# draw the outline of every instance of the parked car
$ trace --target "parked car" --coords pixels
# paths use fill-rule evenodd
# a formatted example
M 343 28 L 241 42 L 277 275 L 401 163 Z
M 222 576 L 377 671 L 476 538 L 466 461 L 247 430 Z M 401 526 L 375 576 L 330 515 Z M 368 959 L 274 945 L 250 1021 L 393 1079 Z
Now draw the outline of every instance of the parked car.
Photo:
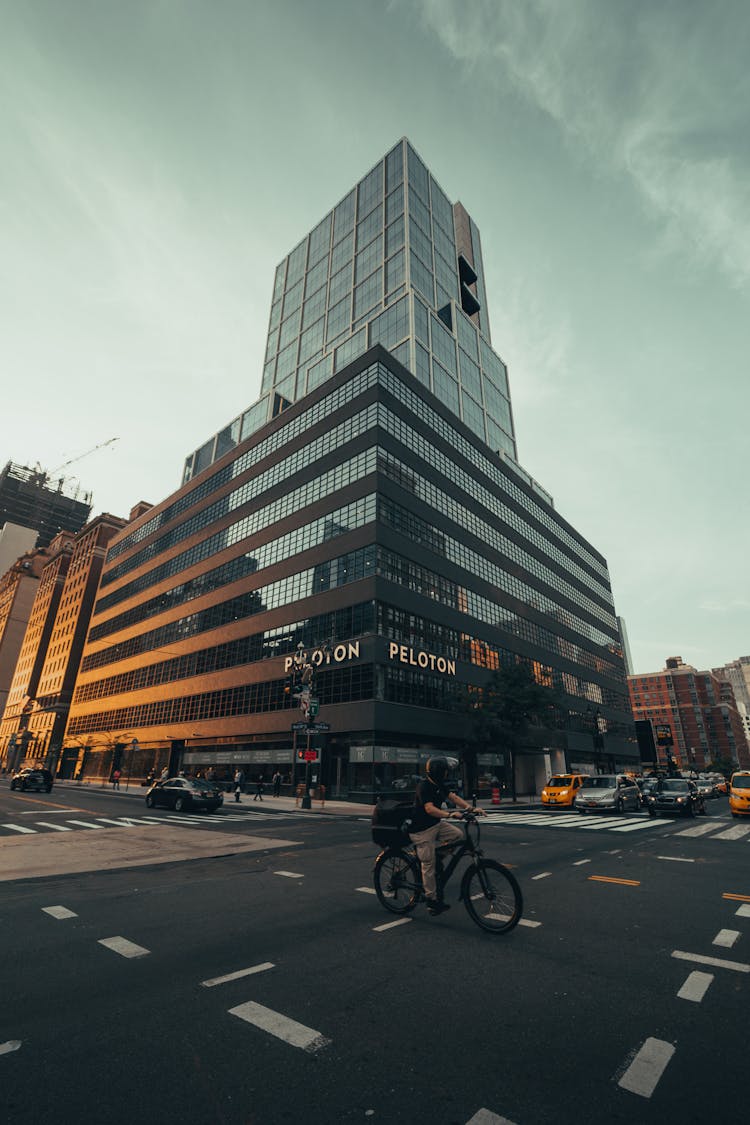
M 750 816 L 750 771 L 738 771 L 731 775 L 729 786 L 729 808 L 733 817 Z
M 203 810 L 212 813 L 223 805 L 223 795 L 213 784 L 203 780 L 197 780 L 177 777 L 158 782 L 151 787 L 145 797 L 147 807 L 152 808 L 159 806 L 176 809 L 176 811 Z
M 47 768 L 24 767 L 12 774 L 10 785 L 11 790 L 19 789 L 24 790 L 32 789 L 45 791 L 49 793 L 52 789 L 54 783 L 52 774 Z
M 648 811 L 650 816 L 656 816 L 662 814 L 680 814 L 693 817 L 699 814 L 707 815 L 704 799 L 694 781 L 684 778 L 662 778 L 656 787 L 648 797 Z
M 574 799 L 574 807 L 581 815 L 594 811 L 614 811 L 621 813 L 629 809 L 640 809 L 640 790 L 632 778 L 626 775 L 595 775 L 585 777 Z
M 576 774 L 559 774 L 549 778 L 541 793 L 541 800 L 543 805 L 551 807 L 572 807 L 576 795 L 584 779 L 584 775 Z

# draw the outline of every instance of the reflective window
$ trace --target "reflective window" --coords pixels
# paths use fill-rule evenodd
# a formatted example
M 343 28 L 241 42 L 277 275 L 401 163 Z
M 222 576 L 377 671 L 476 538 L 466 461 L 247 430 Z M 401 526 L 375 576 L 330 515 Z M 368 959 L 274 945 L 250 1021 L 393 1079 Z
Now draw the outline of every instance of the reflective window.
M 464 422 L 476 433 L 480 436 L 482 440 L 485 440 L 485 433 L 484 416 L 481 406 L 469 395 L 463 392 L 461 397 L 462 403 L 462 414 Z
M 476 330 L 469 320 L 461 311 L 457 310 L 457 317 L 456 315 L 458 342 L 462 349 L 477 363 L 479 362 L 478 343 L 478 335 Z
M 481 402 L 481 385 L 480 370 L 477 364 L 467 356 L 463 349 L 459 348 L 459 358 L 461 382 L 465 390 L 475 399 Z
M 433 391 L 440 401 L 455 413 L 459 414 L 459 401 L 458 384 L 439 363 L 433 360 Z
M 305 292 L 308 297 L 324 286 L 328 276 L 328 261 L 327 258 L 315 265 L 308 273 L 305 284 Z
M 353 233 L 349 233 L 334 249 L 331 256 L 331 274 L 334 274 L 345 265 L 350 262 L 353 255 L 354 238 Z
M 355 193 L 354 188 L 339 204 L 334 211 L 334 232 L 333 237 L 334 245 L 338 243 L 342 237 L 348 233 L 352 229 L 354 222 Z
M 386 229 L 385 246 L 385 256 L 389 257 L 404 245 L 404 220 L 402 215 L 397 221 L 393 223 Z
M 429 180 L 427 171 L 424 165 L 411 146 L 407 143 L 407 158 L 408 176 L 409 182 L 419 194 L 422 199 L 425 203 L 429 203 Z
M 433 275 L 424 263 L 413 253 L 410 256 L 410 266 L 411 282 L 414 287 L 422 293 L 430 305 L 434 305 L 434 294 Z
M 405 252 L 402 250 L 388 261 L 386 268 L 386 291 L 390 293 L 405 282 Z
M 455 340 L 453 336 L 437 317 L 431 316 L 432 340 L 432 350 L 435 357 L 454 377 L 457 373 Z
M 387 156 L 385 162 L 386 190 L 391 191 L 403 178 L 403 150 L 402 143 L 400 142 Z
M 376 267 L 382 265 L 383 255 L 383 240 L 382 235 L 370 242 L 368 246 L 357 255 L 355 259 L 355 281 L 358 283 L 368 276 Z
M 288 258 L 286 285 L 287 292 L 298 281 L 302 278 L 306 262 L 307 241 L 305 238 L 292 252 Z
M 361 219 L 366 215 L 377 205 L 382 202 L 383 190 L 383 165 L 381 161 L 359 185 L 358 194 L 358 217 Z
M 354 291 L 354 316 L 355 320 L 382 301 L 383 270 L 379 269 L 362 284 L 356 287 Z
M 351 298 L 348 296 L 329 309 L 327 326 L 326 339 L 330 342 L 348 327 L 351 321 Z
M 375 237 L 382 232 L 383 224 L 383 206 L 379 206 L 357 225 L 357 246 L 358 250 L 366 245 Z
M 327 259 L 329 250 L 332 221 L 332 215 L 328 214 L 317 226 L 310 235 L 309 242 L 308 268 L 315 265 L 322 258 Z
M 399 217 L 403 216 L 404 210 L 404 197 L 403 186 L 399 186 L 397 190 L 393 192 L 387 197 L 385 218 L 386 224 L 389 224 Z

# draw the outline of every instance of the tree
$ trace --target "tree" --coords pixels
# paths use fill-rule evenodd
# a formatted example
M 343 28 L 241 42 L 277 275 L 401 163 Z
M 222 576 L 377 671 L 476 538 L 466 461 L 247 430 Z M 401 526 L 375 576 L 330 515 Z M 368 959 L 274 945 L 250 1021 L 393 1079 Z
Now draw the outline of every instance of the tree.
M 494 672 L 483 687 L 467 687 L 459 699 L 459 708 L 470 718 L 470 735 L 464 745 L 463 757 L 467 792 L 473 792 L 477 774 L 477 754 L 495 749 L 502 749 L 509 755 L 509 772 L 512 796 L 515 802 L 515 755 L 533 727 L 551 727 L 557 725 L 558 713 L 565 709 L 562 694 L 555 688 L 538 683 L 528 665 L 519 662 L 502 666 Z

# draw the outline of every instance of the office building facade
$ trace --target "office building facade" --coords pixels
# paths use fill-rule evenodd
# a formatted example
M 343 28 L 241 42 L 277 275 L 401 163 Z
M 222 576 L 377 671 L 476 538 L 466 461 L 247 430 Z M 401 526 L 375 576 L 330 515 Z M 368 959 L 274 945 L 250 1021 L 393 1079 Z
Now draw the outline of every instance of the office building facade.
M 460 204 L 451 205 L 406 141 L 402 141 L 276 270 L 262 398 L 187 459 L 182 488 L 116 534 L 110 546 L 70 712 L 66 741 L 86 745 L 91 772 L 106 773 L 111 747 L 138 746 L 134 775 L 162 765 L 251 775 L 279 768 L 293 783 L 308 735 L 292 730 L 302 717 L 287 682 L 294 654 L 306 656 L 316 669 L 314 691 L 325 732 L 313 771 L 333 795 L 371 795 L 377 789 L 399 791 L 431 753 L 455 751 L 468 736 L 468 720 L 457 704 L 466 687 L 481 687 L 502 663 L 524 662 L 539 682 L 558 687 L 567 701 L 556 728 L 533 732 L 515 762 L 516 785 L 522 792 L 535 790 L 553 768 L 631 768 L 638 761 L 621 647 L 606 562 L 556 511 L 550 496 L 517 463 L 506 368 L 490 345 L 478 231 Z M 498 747 L 478 764 L 488 778 L 511 767 L 505 748 Z M 590 713 L 598 711 L 597 738 L 592 738 Z
M 40 762 L 53 769 L 58 768 L 70 703 L 108 544 L 114 534 L 125 526 L 125 520 L 105 513 L 95 518 L 75 536 L 62 532 L 47 549 L 49 558 L 41 573 L 39 584 L 0 725 L 0 750 L 13 765 L 25 760 Z M 62 776 L 72 776 L 82 751 L 72 745 L 62 760 Z
M 703 770 L 709 763 L 721 760 L 732 763 L 743 769 L 750 768 L 750 753 L 745 735 L 744 725 L 730 681 L 710 671 L 699 671 L 678 656 L 667 658 L 664 670 L 629 677 L 628 681 L 634 720 L 651 722 L 657 753 L 657 765 L 666 769 L 669 755 L 674 758 L 678 767 L 690 772 Z

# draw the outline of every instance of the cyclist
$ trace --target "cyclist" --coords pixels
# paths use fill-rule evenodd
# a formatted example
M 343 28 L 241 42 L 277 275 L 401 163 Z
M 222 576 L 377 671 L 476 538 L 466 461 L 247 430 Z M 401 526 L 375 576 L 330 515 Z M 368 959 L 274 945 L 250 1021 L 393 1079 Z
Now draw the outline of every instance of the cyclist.
M 455 844 L 463 839 L 463 828 L 448 823 L 449 818 L 460 816 L 459 812 L 451 812 L 442 808 L 444 801 L 448 801 L 459 809 L 468 810 L 473 807 L 451 789 L 447 780 L 450 764 L 458 764 L 443 757 L 435 757 L 428 760 L 426 767 L 426 779 L 420 780 L 416 788 L 414 809 L 410 839 L 415 844 L 422 871 L 422 879 L 429 915 L 436 916 L 449 909 L 449 905 L 436 898 L 435 850 L 438 846 Z M 484 810 L 478 808 L 471 810 L 485 816 Z

